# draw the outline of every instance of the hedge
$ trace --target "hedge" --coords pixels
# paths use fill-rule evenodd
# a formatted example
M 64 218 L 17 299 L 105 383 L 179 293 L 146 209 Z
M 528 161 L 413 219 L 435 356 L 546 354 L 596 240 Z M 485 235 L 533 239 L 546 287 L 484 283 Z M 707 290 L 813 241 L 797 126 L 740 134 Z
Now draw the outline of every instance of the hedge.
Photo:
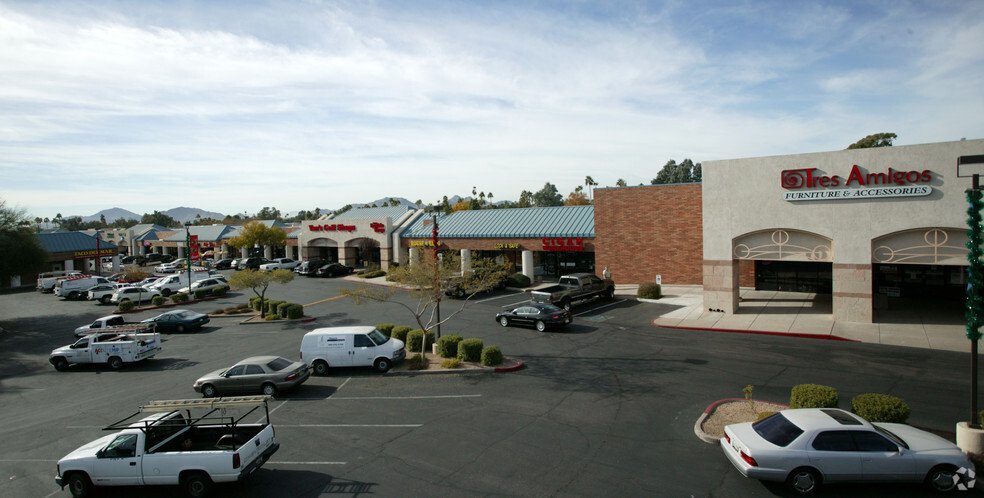
M 422 329 L 414 329 L 407 334 L 406 339 L 406 349 L 413 352 L 420 351 L 422 347 L 421 341 L 423 340 L 425 334 Z M 434 342 L 435 335 L 433 331 L 426 331 L 426 342 L 423 346 L 424 350 L 430 347 Z
M 222 297 L 226 295 L 227 291 L 228 290 L 224 287 L 216 287 L 218 288 L 213 288 L 211 291 L 211 295 L 215 297 Z
M 479 362 L 481 358 L 483 347 L 483 340 L 476 338 L 462 340 L 458 344 L 457 358 L 466 362 Z
M 260 311 L 260 306 L 261 298 L 258 296 L 252 296 L 251 298 L 250 296 L 248 303 L 248 307 L 251 308 L 256 311 Z
M 514 287 L 523 288 L 527 287 L 531 285 L 531 280 L 525 275 L 521 273 L 515 273 L 508 276 L 506 280 L 506 285 L 510 287 Z
M 852 412 L 870 422 L 883 422 L 905 424 L 910 414 L 910 409 L 906 403 L 901 399 L 890 395 L 873 393 L 868 393 L 855 396 L 851 401 Z
M 392 329 L 392 333 L 391 337 L 395 339 L 401 340 L 402 342 L 406 343 L 408 332 L 413 329 L 408 326 L 397 326 Z
M 165 304 L 166 300 L 167 299 L 162 296 L 158 295 L 159 296 L 154 296 L 151 301 L 153 305 L 158 306 Z
M 461 368 L 462 364 L 461 359 L 453 358 L 443 360 L 441 364 L 442 368 L 449 369 L 454 369 Z
M 832 387 L 813 384 L 800 384 L 792 388 L 790 402 L 790 408 L 837 408 L 839 401 L 839 397 L 836 390 Z
M 499 346 L 488 346 L 483 349 L 481 353 L 481 364 L 485 366 L 493 366 L 501 364 L 503 361 L 503 356 Z
M 269 314 L 278 314 L 277 311 L 279 305 L 287 302 L 283 300 L 276 300 L 268 299 L 265 304 L 266 308 L 266 312 Z
M 437 354 L 443 358 L 457 358 L 458 345 L 463 339 L 463 337 L 459 335 L 446 335 L 437 340 Z
M 374 278 L 387 275 L 387 272 L 380 270 L 371 271 L 358 274 L 358 277 L 366 279 L 370 278 Z
M 378 324 L 374 327 L 387 337 L 391 337 L 392 331 L 394 327 L 394 324 Z
M 652 283 L 643 283 L 639 285 L 637 296 L 638 298 L 647 299 L 659 299 L 662 297 L 661 286 L 660 284 Z
M 298 319 L 304 317 L 303 310 L 303 306 L 299 304 L 290 303 L 285 309 L 284 318 L 291 319 Z
M 198 289 L 194 291 L 194 297 L 196 300 L 206 298 L 209 294 L 209 290 L 203 289 Z
M 175 293 L 170 296 L 171 301 L 174 303 L 181 303 L 186 302 L 190 300 L 189 293 Z
M 125 300 L 127 301 L 121 301 L 118 305 L 118 307 L 119 311 L 124 312 L 132 310 L 135 306 L 133 302 L 129 300 Z

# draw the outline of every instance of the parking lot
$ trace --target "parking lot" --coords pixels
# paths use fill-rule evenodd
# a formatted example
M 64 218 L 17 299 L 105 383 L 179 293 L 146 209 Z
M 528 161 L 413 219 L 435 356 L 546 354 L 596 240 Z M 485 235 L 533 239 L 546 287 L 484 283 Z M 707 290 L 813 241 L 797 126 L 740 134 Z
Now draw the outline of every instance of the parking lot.
M 271 405 L 271 416 L 281 448 L 265 466 L 244 482 L 216 488 L 217 496 L 320 496 L 324 495 L 433 496 L 599 496 L 735 496 L 786 495 L 785 489 L 740 477 L 716 447 L 702 442 L 692 433 L 695 420 L 711 401 L 741 396 L 743 386 L 753 383 L 757 398 L 783 402 L 794 384 L 813 381 L 839 387 L 843 401 L 857 392 L 886 392 L 891 385 L 913 407 L 913 425 L 945 426 L 962 415 L 964 384 L 954 381 L 953 364 L 964 359 L 955 353 L 859 344 L 816 342 L 761 336 L 742 336 L 652 328 L 646 306 L 633 300 L 589 302 L 575 308 L 575 324 L 560 333 L 500 326 L 493 320 L 496 310 L 524 301 L 524 295 L 506 291 L 476 298 L 441 331 L 479 338 L 526 362 L 526 370 L 505 374 L 401 376 L 380 375 L 368 369 L 343 369 L 325 377 L 313 377 L 294 391 L 281 393 Z M 56 461 L 76 447 L 103 435 L 102 427 L 136 411 L 138 406 L 152 400 L 195 398 L 194 379 L 251 355 L 274 354 L 297 360 L 301 335 L 316 327 L 388 323 L 411 325 L 412 316 L 400 306 L 384 303 L 356 306 L 338 294 L 340 287 L 356 285 L 339 279 L 299 278 L 284 287 L 273 283 L 266 296 L 301 303 L 312 322 L 241 324 L 242 318 L 215 317 L 201 332 L 164 335 L 163 351 L 154 359 L 116 371 L 100 366 L 84 366 L 58 373 L 47 362 L 48 351 L 73 341 L 72 329 L 115 309 L 89 302 L 66 302 L 49 294 L 23 293 L 0 295 L 0 342 L 5 358 L 0 364 L 0 435 L 6 447 L 0 466 L 7 478 L 0 482 L 0 496 L 68 496 L 53 483 Z M 922 495 L 923 489 L 910 487 L 833 486 L 819 496 Z M 174 496 L 178 488 L 100 489 L 100 496 Z M 250 294 L 234 293 L 220 300 L 187 305 L 200 313 L 246 301 Z M 462 302 L 444 301 L 441 315 L 451 314 Z M 128 316 L 129 322 L 147 318 L 158 312 L 147 311 Z M 918 371 L 906 372 L 900 365 L 921 365 Z

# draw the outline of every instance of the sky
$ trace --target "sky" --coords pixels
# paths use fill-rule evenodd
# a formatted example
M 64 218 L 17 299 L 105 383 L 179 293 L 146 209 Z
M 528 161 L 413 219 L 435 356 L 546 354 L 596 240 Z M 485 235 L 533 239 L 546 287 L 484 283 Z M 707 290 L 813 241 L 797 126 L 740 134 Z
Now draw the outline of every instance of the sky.
M 12 1 L 0 0 L 0 199 L 33 217 L 87 216 L 116 206 L 140 214 L 186 206 L 227 214 L 254 213 L 267 206 L 286 212 L 335 209 L 390 196 L 435 203 L 444 196 L 470 196 L 473 187 L 497 200 L 518 200 L 521 190 L 536 191 L 550 181 L 565 196 L 591 176 L 603 188 L 623 178 L 629 185 L 648 184 L 668 160 L 694 162 L 839 150 L 869 134 L 894 131 L 898 146 L 984 137 L 984 2 L 963 0 L 799 2 L 777 1 L 324 1 Z

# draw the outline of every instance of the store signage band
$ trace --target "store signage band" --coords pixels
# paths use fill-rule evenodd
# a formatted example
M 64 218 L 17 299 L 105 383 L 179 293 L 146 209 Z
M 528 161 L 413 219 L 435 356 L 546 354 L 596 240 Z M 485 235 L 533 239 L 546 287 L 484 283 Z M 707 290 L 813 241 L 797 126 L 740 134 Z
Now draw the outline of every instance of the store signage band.
M 431 240 L 413 240 L 409 242 L 411 247 L 434 247 L 434 242 Z
M 544 237 L 542 240 L 542 251 L 566 251 L 581 252 L 584 250 L 582 237 Z
M 73 252 L 73 258 L 86 258 L 93 257 L 97 256 L 97 251 L 98 250 L 86 250 L 82 251 L 77 251 Z M 99 249 L 98 254 L 101 256 L 112 256 L 116 255 L 116 249 L 107 248 L 105 249 Z
M 925 184 L 933 180 L 931 170 L 915 171 L 900 171 L 889 168 L 887 173 L 863 173 L 858 165 L 853 165 L 851 172 L 846 179 L 836 175 L 830 176 L 817 174 L 818 168 L 808 168 L 785 170 L 781 171 L 781 187 L 791 191 L 783 192 L 783 200 L 791 201 L 862 199 L 925 196 L 933 192 L 932 187 Z M 828 188 L 842 186 L 855 188 Z
M 493 245 L 494 249 L 518 249 L 519 247 L 519 243 L 496 243 Z
M 357 229 L 354 225 L 334 224 L 326 224 L 322 225 L 310 225 L 310 229 L 312 232 L 331 231 L 342 231 L 353 232 Z

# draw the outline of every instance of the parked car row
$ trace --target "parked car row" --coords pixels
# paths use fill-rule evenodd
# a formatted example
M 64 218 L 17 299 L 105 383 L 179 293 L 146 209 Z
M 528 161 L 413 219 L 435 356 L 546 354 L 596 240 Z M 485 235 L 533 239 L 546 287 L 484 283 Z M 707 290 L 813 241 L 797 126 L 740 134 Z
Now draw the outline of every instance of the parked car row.
M 294 268 L 295 274 L 311 277 L 332 277 L 351 274 L 355 271 L 353 267 L 321 259 L 303 261 L 301 264 Z

